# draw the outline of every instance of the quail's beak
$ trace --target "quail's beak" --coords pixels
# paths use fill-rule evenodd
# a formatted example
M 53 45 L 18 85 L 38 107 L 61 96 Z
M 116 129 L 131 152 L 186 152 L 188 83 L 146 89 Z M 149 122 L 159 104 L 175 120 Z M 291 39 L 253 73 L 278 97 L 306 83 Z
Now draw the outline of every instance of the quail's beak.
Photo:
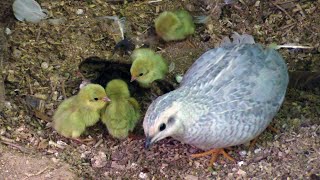
M 110 102 L 111 100 L 106 96 L 101 99 L 106 102 Z
M 151 146 L 153 142 L 152 141 L 152 137 L 148 136 L 147 135 L 145 142 L 145 149 L 149 149 Z
M 136 80 L 138 78 L 134 76 L 132 76 L 130 82 L 132 82 Z

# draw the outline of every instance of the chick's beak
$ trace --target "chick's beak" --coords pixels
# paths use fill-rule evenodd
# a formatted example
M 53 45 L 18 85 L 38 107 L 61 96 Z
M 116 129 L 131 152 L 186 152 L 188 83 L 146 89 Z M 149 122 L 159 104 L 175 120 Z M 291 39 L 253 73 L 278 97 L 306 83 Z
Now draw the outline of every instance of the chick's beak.
M 132 76 L 130 82 L 132 82 L 136 80 L 138 78 L 134 76 Z
M 106 102 L 110 102 L 111 100 L 106 96 L 101 99 Z
M 152 143 L 152 137 L 148 136 L 147 136 L 145 142 L 145 149 L 149 149 L 151 147 Z

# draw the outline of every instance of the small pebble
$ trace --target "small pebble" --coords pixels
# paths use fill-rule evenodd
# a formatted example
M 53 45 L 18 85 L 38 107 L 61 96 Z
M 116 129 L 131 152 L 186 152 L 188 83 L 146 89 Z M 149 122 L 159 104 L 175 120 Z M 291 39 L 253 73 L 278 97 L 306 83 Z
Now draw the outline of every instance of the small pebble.
M 258 7 L 260 5 L 260 1 L 256 1 L 256 2 L 254 6 Z
M 79 15 L 83 14 L 84 12 L 84 10 L 82 9 L 77 9 L 76 14 Z
M 239 153 L 242 157 L 245 156 L 246 156 L 247 152 L 244 150 L 242 151 L 239 152 Z
M 86 154 L 85 153 L 81 153 L 80 157 L 81 159 L 85 159 L 86 158 Z
M 58 92 L 56 91 L 54 91 L 52 96 L 52 100 L 56 101 L 58 98 Z
M 54 163 L 58 163 L 59 161 L 60 160 L 54 157 L 51 158 L 51 159 Z
M 46 180 L 47 179 L 51 179 L 52 178 L 52 174 L 51 173 L 53 172 L 49 172 L 49 173 L 45 175 Z
M 63 141 L 59 140 L 57 142 L 58 145 L 63 146 L 67 146 L 68 144 Z
M 183 77 L 182 75 L 176 75 L 176 77 L 175 78 L 178 83 L 180 83 L 182 81 Z
M 9 101 L 5 101 L 5 103 L 4 103 L 6 108 L 10 110 L 11 108 L 12 110 L 12 106 L 10 102 Z
M 215 176 L 219 174 L 218 173 L 217 171 L 212 171 L 211 174 Z
M 0 135 L 4 135 L 6 132 L 5 126 L 4 128 L 3 126 L 0 130 Z
M 191 12 L 195 11 L 196 9 L 194 5 L 192 4 L 187 4 L 186 7 L 187 10 Z
M 111 166 L 111 168 L 122 170 L 126 168 L 124 167 L 126 166 L 118 164 L 116 161 L 112 161 Z
M 18 58 L 17 59 L 21 57 L 22 56 L 22 52 L 16 48 L 13 49 L 13 53 L 12 53 L 14 58 Z
M 6 28 L 5 31 L 6 34 L 8 35 L 12 34 L 12 32 L 10 28 Z
M 134 163 L 132 163 L 131 166 L 131 168 L 137 168 L 138 166 L 138 164 Z
M 147 173 L 140 172 L 139 174 L 139 178 L 142 179 L 147 179 L 148 177 Z
M 36 81 L 36 83 L 35 81 L 33 85 L 35 86 L 39 86 L 40 85 L 39 82 Z
M 187 176 L 183 179 L 188 180 L 198 180 L 199 178 L 193 175 L 185 175 Z
M 240 169 L 239 169 L 237 173 L 238 175 L 242 176 L 246 176 L 246 172 Z
M 238 166 L 242 166 L 244 163 L 244 161 L 240 161 L 239 163 L 238 161 Z
M 256 154 L 260 152 L 262 150 L 259 148 L 257 149 L 255 149 L 254 152 Z
M 175 68 L 175 63 L 173 62 L 171 62 L 169 66 L 169 73 L 171 73 Z
M 14 82 L 16 79 L 14 73 L 14 71 L 12 70 L 8 70 L 8 74 L 7 79 L 8 82 Z
M 46 100 L 47 99 L 47 95 L 38 93 L 34 94 L 34 97 L 42 100 Z
M 110 173 L 111 172 L 106 172 L 105 171 L 104 176 L 109 179 L 110 178 L 111 179 L 109 175 Z
M 238 170 L 236 168 L 232 168 L 232 171 L 236 172 L 234 171 Z
M 97 155 L 96 155 L 91 159 L 92 167 L 99 168 L 104 167 L 107 163 L 107 158 L 105 153 L 101 151 L 99 151 Z
M 57 18 L 55 19 L 50 19 L 48 20 L 50 24 L 54 25 L 58 25 L 62 24 L 67 20 L 64 18 Z
M 47 62 L 42 62 L 41 65 L 42 70 L 43 69 L 47 69 L 49 66 Z

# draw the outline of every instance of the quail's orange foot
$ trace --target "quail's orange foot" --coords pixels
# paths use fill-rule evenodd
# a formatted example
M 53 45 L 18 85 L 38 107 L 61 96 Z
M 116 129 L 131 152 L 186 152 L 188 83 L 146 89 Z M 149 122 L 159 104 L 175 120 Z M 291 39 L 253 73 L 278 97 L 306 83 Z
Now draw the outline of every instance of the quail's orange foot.
M 202 153 L 192 154 L 191 157 L 194 158 L 198 158 L 206 156 L 211 155 L 211 159 L 209 163 L 209 167 L 213 166 L 213 163 L 216 162 L 217 159 L 219 155 L 223 155 L 223 156 L 231 161 L 235 162 L 235 159 L 231 157 L 228 153 L 226 153 L 224 149 L 220 148 L 216 149 L 212 149 L 208 151 L 206 151 Z

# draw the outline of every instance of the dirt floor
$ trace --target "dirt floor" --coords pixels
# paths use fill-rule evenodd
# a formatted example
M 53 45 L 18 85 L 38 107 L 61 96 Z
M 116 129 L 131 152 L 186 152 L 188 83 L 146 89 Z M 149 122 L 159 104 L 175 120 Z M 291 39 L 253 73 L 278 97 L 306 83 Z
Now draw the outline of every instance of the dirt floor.
M 230 35 L 234 32 L 252 34 L 257 42 L 267 45 L 273 43 L 281 44 L 294 43 L 315 47 L 313 49 L 301 50 L 283 49 L 279 50 L 287 63 L 290 71 L 309 71 L 320 72 L 320 0 L 287 0 L 265 1 L 239 0 L 229 4 L 223 3 L 232 1 L 188 0 L 131 1 L 126 2 L 111 0 L 62 1 L 58 0 L 39 0 L 41 7 L 49 12 L 49 19 L 36 24 L 17 21 L 11 13 L 5 15 L 13 21 L 5 26 L 12 31 L 7 30 L 8 56 L 3 64 L 2 74 L 5 81 L 6 93 L 5 107 L 0 115 L 0 177 L 7 179 L 158 179 L 262 179 L 320 179 L 320 86 L 307 89 L 289 88 L 284 104 L 272 124 L 279 132 L 265 131 L 259 138 L 254 148 L 250 149 L 245 145 L 232 148 L 229 152 L 237 160 L 236 164 L 220 158 L 213 168 L 207 168 L 209 158 L 193 159 L 189 155 L 199 151 L 172 139 L 163 140 L 147 151 L 143 149 L 144 139 L 130 139 L 118 141 L 110 137 L 101 123 L 88 129 L 84 137 L 92 139 L 90 143 L 80 144 L 60 136 L 52 128 L 51 118 L 55 110 L 65 97 L 69 97 L 78 92 L 81 79 L 77 75 L 78 65 L 84 58 L 92 55 L 123 62 L 129 62 L 129 55 L 119 52 L 112 54 L 113 48 L 120 37 L 116 23 L 101 17 L 106 16 L 126 17 L 126 36 L 134 41 L 137 47 L 148 44 L 164 56 L 175 67 L 167 79 L 173 82 L 176 74 L 183 74 L 194 61 L 207 50 L 216 46 L 223 37 Z M 194 16 L 209 16 L 207 24 L 198 24 L 194 35 L 183 41 L 166 43 L 159 41 L 150 34 L 155 17 L 164 10 L 171 10 L 180 8 L 187 9 Z M 140 123 L 135 132 L 138 136 L 144 134 Z M 148 105 L 142 102 L 144 113 Z

